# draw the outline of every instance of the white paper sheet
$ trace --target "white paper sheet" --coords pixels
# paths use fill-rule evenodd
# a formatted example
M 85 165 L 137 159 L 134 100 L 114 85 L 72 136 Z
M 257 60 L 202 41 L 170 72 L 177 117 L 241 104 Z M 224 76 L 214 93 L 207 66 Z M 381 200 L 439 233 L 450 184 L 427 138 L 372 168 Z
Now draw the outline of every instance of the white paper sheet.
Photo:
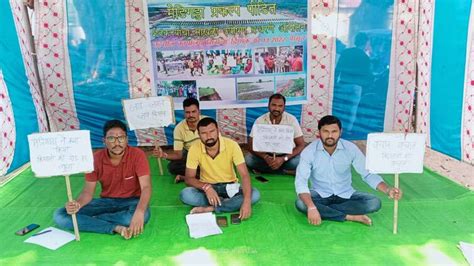
M 49 227 L 37 233 L 38 235 L 34 235 L 24 241 L 26 243 L 30 243 L 39 245 L 47 248 L 53 250 L 55 250 L 64 245 L 74 240 L 75 239 L 75 235 L 65 231 L 53 227 Z M 48 230 L 52 231 L 45 233 L 41 234 L 39 233 L 43 232 Z
M 469 264 L 469 265 L 474 266 L 474 244 L 464 242 L 460 242 L 459 245 L 459 247 L 463 254 Z
M 216 218 L 214 214 L 210 212 L 207 213 L 193 214 L 186 215 L 186 221 L 189 228 L 190 237 L 195 238 L 200 238 L 212 235 L 222 234 L 222 230 L 217 226 Z

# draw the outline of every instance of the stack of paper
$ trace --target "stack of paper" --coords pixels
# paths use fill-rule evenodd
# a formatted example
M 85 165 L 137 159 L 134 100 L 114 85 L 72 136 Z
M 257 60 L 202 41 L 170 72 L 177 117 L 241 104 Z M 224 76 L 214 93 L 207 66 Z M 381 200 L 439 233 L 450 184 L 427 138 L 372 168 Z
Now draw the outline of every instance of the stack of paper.
M 211 235 L 222 234 L 221 230 L 216 223 L 216 219 L 214 214 L 210 212 L 207 213 L 193 214 L 186 215 L 186 221 L 188 225 L 191 238 L 200 238 L 205 237 Z
M 472 266 L 474 265 L 474 244 L 472 244 L 464 242 L 460 242 L 459 247 L 460 248 L 468 263 Z
M 64 245 L 75 239 L 75 235 L 65 231 L 57 229 L 53 227 L 49 227 L 32 236 L 24 241 L 26 243 L 30 243 L 39 245 L 47 248 L 53 250 L 55 250 Z

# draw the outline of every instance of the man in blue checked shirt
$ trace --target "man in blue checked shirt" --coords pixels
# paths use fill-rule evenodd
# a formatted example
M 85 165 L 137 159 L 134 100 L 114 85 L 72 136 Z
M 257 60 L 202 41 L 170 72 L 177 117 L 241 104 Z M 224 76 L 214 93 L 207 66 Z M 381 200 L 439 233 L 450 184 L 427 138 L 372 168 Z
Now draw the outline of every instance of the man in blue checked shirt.
M 302 151 L 300 161 L 296 173 L 295 186 L 299 198 L 296 202 L 296 208 L 300 211 L 307 214 L 308 222 L 314 225 L 320 225 L 322 220 L 345 221 L 353 221 L 362 223 L 370 226 L 373 222 L 366 214 L 378 211 L 381 207 L 381 200 L 373 195 L 363 192 L 355 191 L 351 184 L 352 183 L 351 166 L 357 171 L 369 186 L 386 194 L 390 198 L 399 200 L 402 196 L 402 190 L 388 186 L 379 175 L 369 173 L 365 168 L 365 157 L 355 144 L 340 138 L 342 131 L 341 122 L 337 117 L 328 115 L 322 118 L 317 125 L 320 133 L 320 139 L 313 142 Z M 308 180 L 311 180 L 311 187 L 308 187 Z

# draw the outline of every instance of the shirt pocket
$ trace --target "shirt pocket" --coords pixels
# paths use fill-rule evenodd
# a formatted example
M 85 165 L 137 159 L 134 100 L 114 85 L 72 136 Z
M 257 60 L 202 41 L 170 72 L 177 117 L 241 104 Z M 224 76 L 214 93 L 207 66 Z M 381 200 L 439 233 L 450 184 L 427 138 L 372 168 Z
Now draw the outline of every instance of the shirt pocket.
M 135 191 L 139 185 L 138 178 L 134 172 L 132 171 L 127 171 L 123 177 L 122 178 L 122 188 L 124 192 L 126 192 L 130 193 L 135 192 Z
M 126 177 L 123 179 L 127 181 L 132 179 L 136 177 L 132 175 L 132 176 Z

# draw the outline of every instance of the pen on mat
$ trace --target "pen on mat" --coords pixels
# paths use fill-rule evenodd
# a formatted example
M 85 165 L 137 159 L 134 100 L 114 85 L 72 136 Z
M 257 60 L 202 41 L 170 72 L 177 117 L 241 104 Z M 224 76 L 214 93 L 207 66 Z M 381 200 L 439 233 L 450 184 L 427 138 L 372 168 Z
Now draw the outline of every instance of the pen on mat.
M 53 231 L 51 230 L 47 230 L 40 232 L 33 235 L 31 236 L 36 236 L 44 234 Z

